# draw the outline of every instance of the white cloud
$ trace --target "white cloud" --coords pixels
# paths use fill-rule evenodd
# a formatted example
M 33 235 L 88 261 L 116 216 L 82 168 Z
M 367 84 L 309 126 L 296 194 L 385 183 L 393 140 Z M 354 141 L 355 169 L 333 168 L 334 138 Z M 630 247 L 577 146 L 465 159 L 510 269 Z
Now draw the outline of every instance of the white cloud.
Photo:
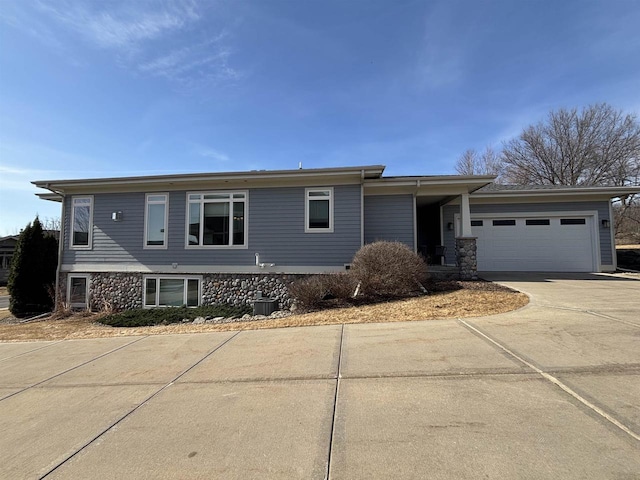
M 450 4 L 440 3 L 433 7 L 426 18 L 423 44 L 419 46 L 416 70 L 419 86 L 435 89 L 458 82 L 463 77 L 464 69 L 465 52 L 463 48 L 463 33 L 454 29 L 455 19 Z
M 230 157 L 226 154 L 215 149 L 208 147 L 200 145 L 196 145 L 193 150 L 195 154 L 203 157 L 212 159 L 218 162 L 226 162 L 230 161 Z
M 173 31 L 179 30 L 200 19 L 195 3 L 187 1 L 163 3 L 163 8 L 156 10 L 158 4 L 149 4 L 145 2 L 134 2 L 124 3 L 119 6 L 111 3 L 108 10 L 92 10 L 86 7 L 93 7 L 101 3 L 89 3 L 85 5 L 74 3 L 73 4 L 41 0 L 37 5 L 39 10 L 45 13 L 51 18 L 60 23 L 67 26 L 98 46 L 104 48 L 114 48 L 128 52 L 136 50 L 142 42 L 156 39 Z
M 204 24 L 204 14 L 196 0 L 166 0 L 161 3 L 147 0 L 96 2 L 74 2 L 67 0 L 38 0 L 34 3 L 16 4 L 5 12 L 0 12 L 0 20 L 37 38 L 46 46 L 55 50 L 72 63 L 81 64 L 74 39 L 79 38 L 92 47 L 115 52 L 117 65 L 141 74 L 164 78 L 181 86 L 195 87 L 233 81 L 241 77 L 239 71 L 230 65 L 231 50 L 226 30 L 210 38 L 211 24 Z M 76 50 L 72 56 L 68 50 Z
M 216 83 L 227 80 L 234 80 L 241 77 L 240 73 L 229 65 L 229 59 L 232 52 L 230 48 L 223 44 L 222 40 L 227 36 L 224 32 L 208 41 L 176 49 L 137 66 L 140 72 L 165 78 L 183 84 L 192 84 L 196 81 L 205 80 L 209 83 Z

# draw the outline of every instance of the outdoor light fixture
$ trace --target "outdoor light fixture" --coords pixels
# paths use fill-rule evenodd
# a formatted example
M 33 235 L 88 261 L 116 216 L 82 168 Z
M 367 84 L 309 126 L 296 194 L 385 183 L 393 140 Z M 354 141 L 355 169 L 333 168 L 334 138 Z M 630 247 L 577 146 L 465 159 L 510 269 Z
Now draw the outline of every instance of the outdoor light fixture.
M 452 231 L 454 228 L 454 224 L 451 222 L 450 221 L 447 225 L 447 229 L 450 231 Z
M 602 227 L 606 229 L 610 228 L 610 221 L 607 219 L 603 219 L 601 223 L 602 223 Z
M 118 222 L 122 220 L 122 211 L 116 211 L 118 212 L 113 212 L 111 217 L 114 222 Z

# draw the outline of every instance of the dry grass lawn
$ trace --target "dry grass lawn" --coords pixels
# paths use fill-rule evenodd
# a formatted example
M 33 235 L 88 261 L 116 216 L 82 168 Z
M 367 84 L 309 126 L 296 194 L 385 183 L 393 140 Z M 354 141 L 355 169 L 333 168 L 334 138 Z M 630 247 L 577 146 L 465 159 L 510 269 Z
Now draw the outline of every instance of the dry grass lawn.
M 0 341 L 23 341 L 92 338 L 131 335 L 150 335 L 275 328 L 320 325 L 412 321 L 482 316 L 502 313 L 517 309 L 527 304 L 529 299 L 526 295 L 505 289 L 466 289 L 433 293 L 427 296 L 393 302 L 355 307 L 334 309 L 311 313 L 294 315 L 284 318 L 220 324 L 178 324 L 128 328 L 109 327 L 98 323 L 101 314 L 83 315 L 75 315 L 66 319 L 36 321 L 24 324 L 10 323 L 0 323 Z

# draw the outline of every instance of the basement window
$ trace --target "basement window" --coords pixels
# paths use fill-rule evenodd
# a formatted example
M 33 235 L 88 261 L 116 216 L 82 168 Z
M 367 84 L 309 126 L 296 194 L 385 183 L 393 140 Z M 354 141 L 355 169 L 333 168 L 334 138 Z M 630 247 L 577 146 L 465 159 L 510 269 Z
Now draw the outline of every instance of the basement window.
M 149 276 L 145 277 L 144 304 L 145 308 L 160 307 L 178 307 L 182 306 L 195 307 L 200 304 L 200 279 L 191 277 L 156 277 Z
M 88 308 L 89 279 L 89 275 L 69 275 L 67 285 L 67 301 L 70 307 L 75 308 L 81 308 L 85 309 Z

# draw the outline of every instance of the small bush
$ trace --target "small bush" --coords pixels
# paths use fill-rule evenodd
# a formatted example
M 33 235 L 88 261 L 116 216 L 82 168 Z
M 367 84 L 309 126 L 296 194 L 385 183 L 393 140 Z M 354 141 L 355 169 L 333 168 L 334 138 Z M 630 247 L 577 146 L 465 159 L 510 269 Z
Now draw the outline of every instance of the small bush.
M 352 276 L 347 273 L 333 273 L 312 276 L 293 282 L 289 287 L 289 292 L 291 296 L 295 301 L 297 307 L 304 311 L 312 311 L 327 307 L 327 300 L 337 300 L 339 304 L 349 303 L 357 285 L 357 281 Z
M 316 275 L 297 280 L 289 285 L 289 292 L 291 296 L 295 301 L 298 308 L 304 311 L 309 311 L 318 309 L 322 307 L 323 301 L 329 293 L 328 287 L 323 279 L 324 275 Z
M 348 273 L 335 273 L 323 275 L 323 281 L 328 291 L 328 295 L 336 299 L 349 301 L 352 297 L 356 289 L 358 281 L 353 276 Z
M 215 305 L 192 308 L 182 307 L 174 307 L 147 309 L 135 309 L 105 316 L 99 321 L 104 324 L 115 327 L 135 327 L 179 323 L 184 319 L 192 320 L 198 317 L 239 317 L 243 315 L 252 313 L 252 308 L 248 306 Z
M 354 257 L 349 274 L 361 283 L 361 290 L 364 295 L 371 297 L 404 297 L 420 291 L 420 285 L 428 279 L 427 267 L 423 258 L 401 242 L 393 242 L 381 241 L 366 245 L 359 250 Z

